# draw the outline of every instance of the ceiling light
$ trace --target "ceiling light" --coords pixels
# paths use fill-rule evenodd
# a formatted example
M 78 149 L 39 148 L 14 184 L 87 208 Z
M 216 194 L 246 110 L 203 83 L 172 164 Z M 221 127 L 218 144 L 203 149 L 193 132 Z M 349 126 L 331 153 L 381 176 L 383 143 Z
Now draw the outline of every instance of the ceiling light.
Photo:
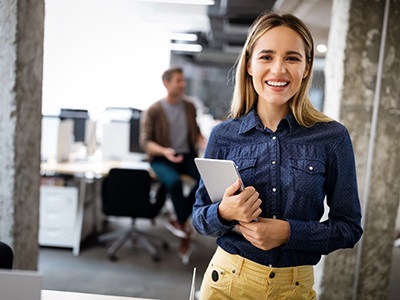
M 201 45 L 197 44 L 187 44 L 171 43 L 170 46 L 171 51 L 175 51 L 190 52 L 201 52 L 203 48 Z
M 318 46 L 317 44 L 317 48 L 316 46 L 318 52 L 322 53 L 326 53 L 327 51 L 327 46 L 324 44 L 319 44 Z
M 173 40 L 184 41 L 193 42 L 198 40 L 198 36 L 196 34 L 186 33 L 171 33 L 170 35 L 170 39 Z
M 212 0 L 137 0 L 135 1 L 144 2 L 153 2 L 157 3 L 176 4 L 182 4 L 201 5 L 214 5 L 216 1 Z

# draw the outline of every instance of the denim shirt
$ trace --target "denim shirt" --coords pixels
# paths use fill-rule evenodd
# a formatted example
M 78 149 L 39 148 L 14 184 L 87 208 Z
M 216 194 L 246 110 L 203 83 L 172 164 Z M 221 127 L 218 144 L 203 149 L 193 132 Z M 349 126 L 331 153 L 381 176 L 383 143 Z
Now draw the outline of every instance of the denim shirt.
M 260 217 L 282 219 L 288 221 L 290 226 L 290 237 L 287 243 L 279 247 L 266 251 L 256 248 L 241 235 L 233 231 L 234 222 L 229 223 L 220 219 L 217 210 L 220 201 L 212 204 L 202 180 L 197 191 L 192 218 L 194 228 L 201 234 L 217 237 L 217 244 L 230 254 L 238 254 L 260 264 L 276 267 L 284 267 L 317 264 L 322 256 L 340 248 L 352 248 L 360 238 L 363 231 L 360 224 L 361 214 L 356 175 L 354 155 L 351 141 L 347 129 L 336 121 L 316 124 L 310 128 L 301 127 L 291 113 L 280 122 L 275 132 L 264 128 L 254 108 L 246 115 L 239 118 L 225 121 L 214 127 L 210 135 L 205 154 L 205 158 L 226 159 L 235 161 L 238 166 L 241 177 L 245 186 L 253 186 L 258 192 L 262 201 Z M 328 217 L 323 221 L 325 196 L 329 211 Z

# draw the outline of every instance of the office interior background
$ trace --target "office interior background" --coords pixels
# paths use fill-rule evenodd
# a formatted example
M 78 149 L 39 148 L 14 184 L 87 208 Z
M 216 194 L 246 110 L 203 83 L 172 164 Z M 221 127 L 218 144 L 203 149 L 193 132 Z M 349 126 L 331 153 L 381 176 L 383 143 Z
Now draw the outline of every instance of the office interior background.
M 109 141 L 107 123 L 114 121 L 125 121 L 130 118 L 129 108 L 141 111 L 165 95 L 165 90 L 160 78 L 163 71 L 170 65 L 181 65 L 184 69 L 187 81 L 187 93 L 198 107 L 199 123 L 206 137 L 216 121 L 226 119 L 233 88 L 234 65 L 250 25 L 261 11 L 274 9 L 288 12 L 298 6 L 306 8 L 297 10 L 300 17 L 304 17 L 313 32 L 317 48 L 314 69 L 314 79 L 310 97 L 316 107 L 322 111 L 324 100 L 324 59 L 328 37 L 331 0 L 316 1 L 308 7 L 295 1 L 252 1 L 248 3 L 239 0 L 221 1 L 174 1 L 118 0 L 111 3 L 105 0 L 97 1 L 72 1 L 46 0 L 44 48 L 43 94 L 42 111 L 44 117 L 43 128 L 42 159 L 54 158 L 57 150 L 52 142 L 59 133 L 54 130 L 58 117 L 62 114 L 90 120 L 90 129 L 81 126 L 80 131 L 87 131 L 86 142 L 91 145 L 91 155 L 95 142 L 98 151 L 104 151 L 106 157 L 129 157 L 129 153 L 109 148 Z M 83 141 L 83 133 L 74 132 L 80 136 L 77 141 Z M 312 10 L 313 14 L 308 14 L 307 9 Z M 114 130 L 112 140 L 116 140 Z M 60 138 L 62 145 L 67 143 Z M 64 135 L 70 134 L 65 130 Z
M 102 150 L 104 124 L 110 122 L 110 118 L 126 121 L 131 118 L 130 111 L 123 108 L 145 109 L 165 94 L 160 75 L 171 64 L 183 65 L 188 82 L 187 91 L 198 106 L 203 128 L 207 134 L 214 122 L 225 118 L 229 105 L 232 88 L 233 66 L 249 25 L 262 10 L 275 8 L 284 11 L 293 11 L 309 25 L 321 52 L 317 52 L 313 87 L 311 93 L 311 99 L 316 107 L 330 114 L 330 107 L 324 104 L 324 63 L 330 23 L 331 0 L 306 1 L 264 1 L 216 0 L 213 5 L 163 3 L 167 1 L 140 1 L 118 0 L 114 1 L 96 0 L 77 1 L 46 0 L 42 113 L 49 123 L 43 123 L 43 138 L 50 137 L 54 142 L 54 131 L 46 129 L 46 124 L 54 124 L 62 109 L 85 110 L 96 129 L 95 150 Z M 56 153 L 54 143 L 50 145 L 44 140 L 42 146 L 45 160 Z M 110 149 L 110 156 L 131 157 L 127 147 L 123 152 L 115 153 L 115 149 Z M 249 15 L 238 17 L 234 15 L 239 11 Z M 117 110 L 110 110 L 110 108 L 122 108 Z M 398 220 L 396 227 L 400 227 Z

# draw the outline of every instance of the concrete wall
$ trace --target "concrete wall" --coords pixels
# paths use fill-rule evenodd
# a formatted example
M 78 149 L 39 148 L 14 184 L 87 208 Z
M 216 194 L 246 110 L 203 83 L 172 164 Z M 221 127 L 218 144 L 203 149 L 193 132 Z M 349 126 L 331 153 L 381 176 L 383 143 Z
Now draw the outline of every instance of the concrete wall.
M 369 299 L 374 300 L 385 299 L 389 283 L 394 231 L 398 208 L 400 189 L 400 100 L 399 102 L 400 86 L 398 82 L 400 74 L 400 25 L 398 21 L 400 17 L 400 0 L 389 0 L 390 6 L 386 37 L 381 46 L 385 17 L 385 0 L 370 1 L 366 0 L 337 0 L 333 2 L 332 24 L 339 24 L 331 27 L 331 42 L 335 44 L 335 35 L 339 40 L 345 36 L 345 46 L 335 49 L 339 52 L 328 55 L 326 68 L 336 64 L 336 74 L 327 78 L 327 89 L 334 92 L 329 96 L 336 99 L 332 103 L 340 103 L 338 113 L 341 122 L 347 126 L 352 137 L 356 158 L 361 203 L 363 210 L 364 236 L 355 249 L 337 251 L 327 256 L 325 262 L 321 299 Z M 381 71 L 379 61 L 381 53 L 383 58 Z M 336 48 L 331 43 L 327 49 Z M 357 288 L 353 294 L 353 287 Z
M 40 169 L 41 98 L 42 92 L 44 5 L 44 0 L 21 1 L 13 0 L 1 0 L 0 5 L 0 88 L 0 195 L 0 239 L 11 246 L 15 254 L 14 269 L 37 269 L 38 245 L 37 245 Z

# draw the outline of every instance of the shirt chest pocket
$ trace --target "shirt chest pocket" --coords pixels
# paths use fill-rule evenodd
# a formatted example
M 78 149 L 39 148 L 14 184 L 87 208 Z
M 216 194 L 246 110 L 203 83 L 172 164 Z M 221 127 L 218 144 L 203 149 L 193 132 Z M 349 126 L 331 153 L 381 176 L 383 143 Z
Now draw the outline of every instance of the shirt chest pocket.
M 256 158 L 236 158 L 238 159 L 233 159 L 235 162 L 238 168 L 239 173 L 242 179 L 245 186 L 254 184 L 255 176 L 255 174 Z
M 325 173 L 326 169 L 324 161 L 309 159 L 297 159 L 291 158 L 290 163 L 291 169 L 293 173 L 293 184 L 294 190 L 298 193 L 305 194 L 309 196 L 316 195 L 323 191 L 326 177 Z

